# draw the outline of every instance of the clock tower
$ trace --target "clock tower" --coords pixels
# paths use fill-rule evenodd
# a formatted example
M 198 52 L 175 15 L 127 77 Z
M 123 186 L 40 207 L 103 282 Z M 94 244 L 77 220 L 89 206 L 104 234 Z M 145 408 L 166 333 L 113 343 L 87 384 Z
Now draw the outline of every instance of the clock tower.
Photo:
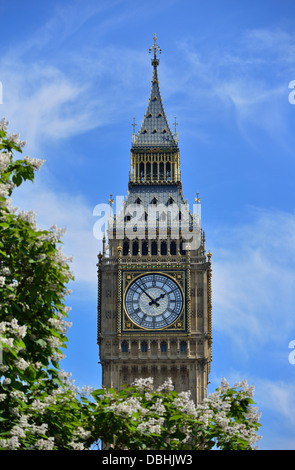
M 138 132 L 133 131 L 128 189 L 128 194 L 116 214 L 112 213 L 113 197 L 109 198 L 110 214 L 107 232 L 103 239 L 103 250 L 98 256 L 98 339 L 103 387 L 119 389 L 125 385 L 129 385 L 137 378 L 153 377 L 155 387 L 161 385 L 167 378 L 171 378 L 177 392 L 191 390 L 191 397 L 197 404 L 206 397 L 212 350 L 211 260 L 211 252 L 206 253 L 205 236 L 200 220 L 200 202 L 198 193 L 192 213 L 183 195 L 180 168 L 180 161 L 176 123 L 174 135 L 170 129 L 164 109 L 159 86 L 158 70 L 160 49 L 154 35 L 154 43 L 150 50 L 152 54 L 152 79 L 150 96 L 142 124 Z

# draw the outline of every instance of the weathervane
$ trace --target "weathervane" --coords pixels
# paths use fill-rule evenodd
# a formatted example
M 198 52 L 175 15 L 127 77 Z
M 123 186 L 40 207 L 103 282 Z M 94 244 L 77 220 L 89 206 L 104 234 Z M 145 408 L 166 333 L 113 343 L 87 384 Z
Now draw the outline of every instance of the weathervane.
M 156 55 L 158 49 L 159 53 L 163 52 L 162 51 L 158 45 L 157 46 L 156 40 L 157 42 L 157 38 L 156 34 L 154 34 L 153 39 L 154 39 L 154 43 L 152 47 L 149 50 L 150 54 L 151 53 L 153 49 L 154 51 L 154 60 L 157 60 L 157 56 Z

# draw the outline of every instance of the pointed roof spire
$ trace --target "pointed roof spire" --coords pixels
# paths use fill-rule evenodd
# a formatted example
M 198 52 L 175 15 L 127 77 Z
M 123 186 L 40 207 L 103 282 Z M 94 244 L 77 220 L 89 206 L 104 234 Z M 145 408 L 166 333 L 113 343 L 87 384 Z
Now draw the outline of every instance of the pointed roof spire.
M 137 134 L 133 139 L 133 148 L 142 147 L 177 147 L 177 142 L 170 129 L 164 109 L 160 92 L 157 67 L 159 64 L 159 59 L 157 56 L 157 52 L 161 53 L 162 52 L 156 41 L 157 41 L 157 37 L 154 33 L 154 44 L 149 50 L 150 54 L 153 50 L 154 55 L 151 61 L 153 68 L 151 91 L 149 100 L 142 124 Z

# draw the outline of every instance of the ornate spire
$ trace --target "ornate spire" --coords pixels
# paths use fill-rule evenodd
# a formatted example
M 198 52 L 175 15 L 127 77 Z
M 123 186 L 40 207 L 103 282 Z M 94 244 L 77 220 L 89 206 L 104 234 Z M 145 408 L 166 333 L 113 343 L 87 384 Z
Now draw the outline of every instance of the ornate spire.
M 160 92 L 157 67 L 159 64 L 159 60 L 157 56 L 157 52 L 161 53 L 161 50 L 157 43 L 157 37 L 155 33 L 154 38 L 154 44 L 149 50 L 150 54 L 153 50 L 154 55 L 151 61 L 153 68 L 152 84 L 150 96 L 147 108 L 141 127 L 136 135 L 133 134 L 133 148 L 142 147 L 170 147 L 177 148 L 177 140 L 170 129 L 164 109 Z
M 156 54 L 158 49 L 159 53 L 161 53 L 162 52 L 158 45 L 157 46 L 156 40 L 157 42 L 157 37 L 155 33 L 153 39 L 154 39 L 154 43 L 152 47 L 149 50 L 150 54 L 154 49 L 154 59 L 151 60 L 153 66 L 155 66 L 159 65 L 159 60 Z

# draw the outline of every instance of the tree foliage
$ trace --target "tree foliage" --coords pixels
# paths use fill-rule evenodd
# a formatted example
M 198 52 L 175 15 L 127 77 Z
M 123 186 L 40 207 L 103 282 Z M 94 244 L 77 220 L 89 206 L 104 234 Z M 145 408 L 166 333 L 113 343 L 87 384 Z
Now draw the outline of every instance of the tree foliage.
M 11 204 L 11 196 L 14 189 L 26 180 L 33 181 L 35 172 L 42 166 L 44 161 L 27 157 L 14 160 L 13 153 L 21 153 L 25 143 L 20 140 L 18 135 L 7 133 L 8 123 L 4 119 L 0 123 L 0 357 L 0 449 L 55 449 L 59 450 L 100 448 L 101 441 L 115 449 L 168 449 L 177 450 L 218 448 L 223 449 L 252 449 L 258 439 L 259 415 L 257 408 L 253 406 L 253 390 L 245 381 L 231 388 L 224 380 L 220 387 L 201 404 L 196 407 L 187 393 L 176 394 L 170 380 L 155 390 L 151 379 L 138 379 L 133 385 L 120 391 L 79 389 L 60 366 L 67 340 L 68 312 L 65 299 L 69 292 L 66 286 L 72 276 L 69 269 L 69 259 L 63 254 L 60 239 L 64 232 L 52 226 L 49 230 L 37 230 L 34 212 L 17 211 Z

